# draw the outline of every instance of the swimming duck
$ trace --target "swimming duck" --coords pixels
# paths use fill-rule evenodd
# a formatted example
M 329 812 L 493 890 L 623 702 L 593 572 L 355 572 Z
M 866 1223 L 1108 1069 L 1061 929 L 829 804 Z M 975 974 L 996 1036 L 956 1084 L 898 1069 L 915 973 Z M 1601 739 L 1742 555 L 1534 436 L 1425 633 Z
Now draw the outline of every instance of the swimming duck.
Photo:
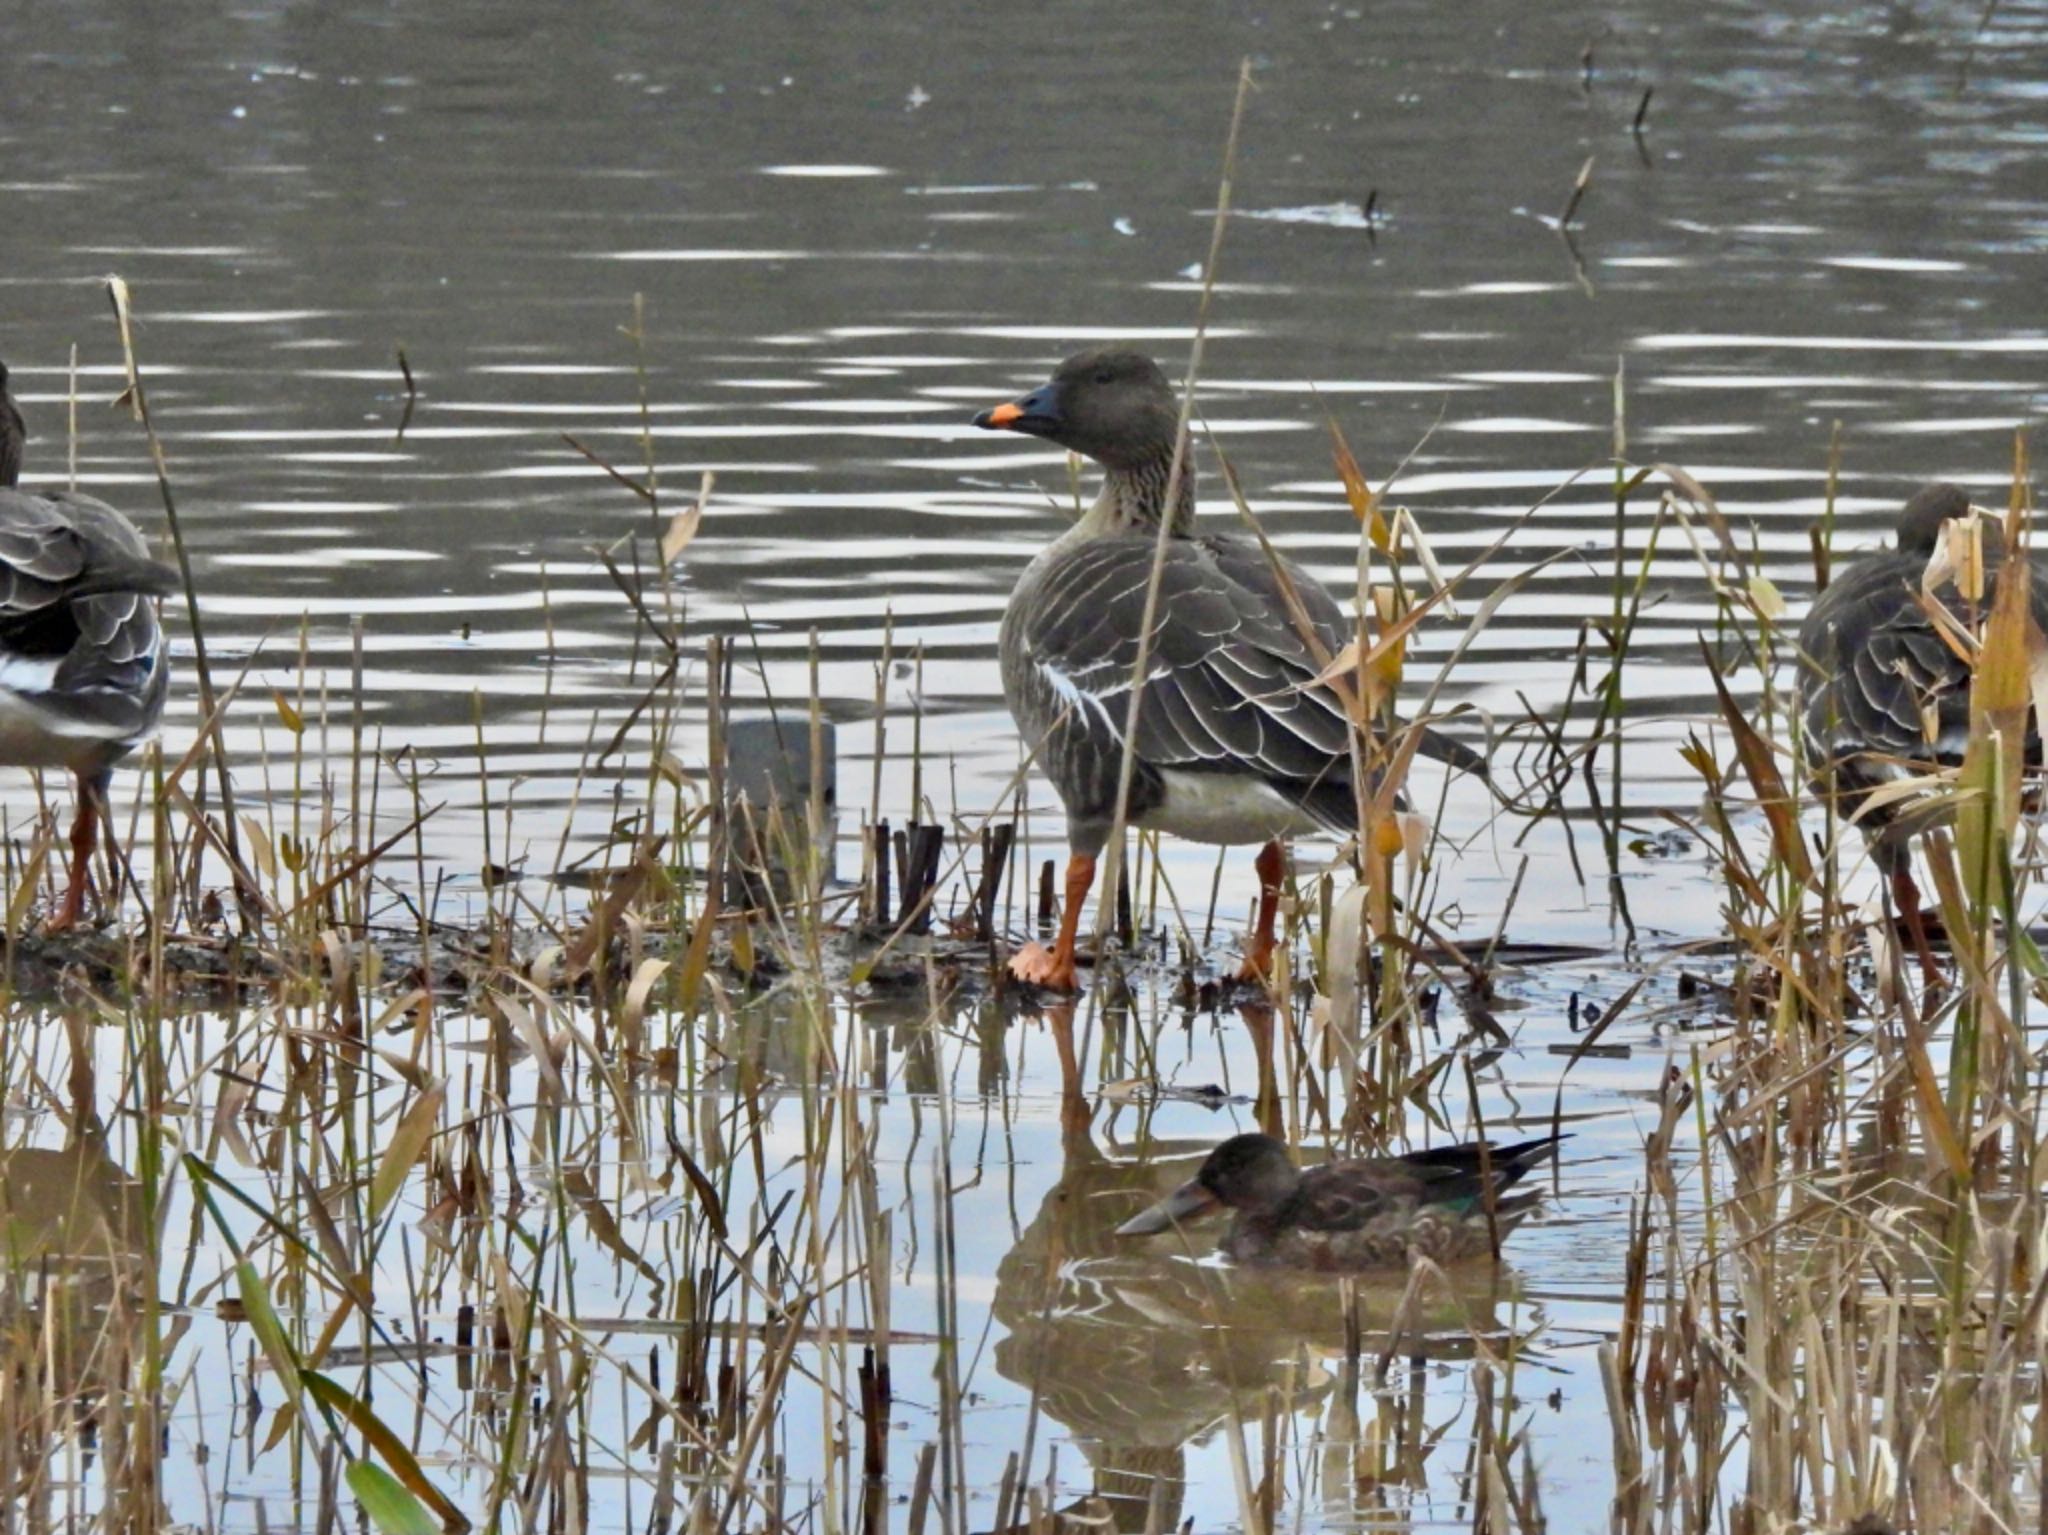
M 1537 1190 L 1508 1196 L 1505 1191 L 1554 1154 L 1560 1135 L 1504 1145 L 1460 1144 L 1389 1157 L 1341 1161 L 1299 1171 L 1280 1140 L 1250 1132 L 1226 1140 L 1211 1152 L 1196 1177 L 1116 1229 L 1120 1237 L 1150 1236 L 1222 1208 L 1234 1212 L 1219 1251 L 1240 1264 L 1338 1271 L 1405 1265 L 1412 1251 L 1440 1263 L 1484 1255 L 1533 1211 L 1541 1196 Z
M 1969 735 L 1970 666 L 1938 633 L 1917 595 L 1946 522 L 1966 518 L 1975 510 L 1961 488 L 1934 482 L 1907 500 L 1897 519 L 1894 548 L 1864 555 L 1820 594 L 1801 625 L 1799 690 L 1804 714 L 1804 750 L 1822 793 L 1831 786 L 1843 815 L 1857 816 L 1877 864 L 1890 881 L 1895 908 L 1926 959 L 1919 899 L 1911 874 L 1910 838 L 1943 817 L 1941 808 L 1913 798 L 1868 803 L 1873 792 L 1889 782 L 1961 763 Z M 2004 559 L 2000 520 L 1991 515 L 1982 523 L 1989 609 L 1990 575 Z M 2048 630 L 2048 571 L 2037 567 L 2029 592 L 2034 622 Z M 2039 766 L 2042 746 L 2030 719 L 2025 760 Z
M 68 768 L 77 780 L 77 803 L 69 840 L 72 856 L 65 896 L 44 930 L 59 931 L 78 922 L 83 912 L 91 855 L 107 813 L 107 794 L 113 766 L 156 731 L 168 689 L 166 646 L 155 599 L 179 588 L 176 572 L 154 561 L 144 538 L 122 514 L 95 498 L 65 491 L 38 493 L 17 488 L 28 433 L 0 365 L 0 765 Z
M 1356 633 L 1329 591 L 1292 561 L 1278 559 L 1324 652 L 1319 659 L 1300 632 L 1266 551 L 1252 540 L 1196 533 L 1193 455 L 1185 454 L 1171 507 L 1167 502 L 1180 417 L 1174 390 L 1152 358 L 1113 345 L 1084 352 L 1061 363 L 1049 382 L 1020 399 L 979 413 L 974 425 L 1044 438 L 1099 463 L 1106 473 L 1100 493 L 1078 521 L 1028 564 L 1002 620 L 999 646 L 1005 701 L 1067 810 L 1070 850 L 1061 923 L 1053 949 L 1033 943 L 1011 958 L 1013 975 L 1053 990 L 1077 990 L 1075 950 L 1080 913 L 1114 820 L 1132 675 L 1160 522 L 1170 528 L 1137 734 L 1128 822 L 1202 842 L 1263 845 L 1256 864 L 1262 896 L 1240 979 L 1257 980 L 1269 972 L 1286 838 L 1319 831 L 1348 835 L 1358 828 L 1347 713 L 1336 692 L 1314 679 Z M 1478 754 L 1431 733 L 1420 750 L 1476 774 L 1485 770 Z

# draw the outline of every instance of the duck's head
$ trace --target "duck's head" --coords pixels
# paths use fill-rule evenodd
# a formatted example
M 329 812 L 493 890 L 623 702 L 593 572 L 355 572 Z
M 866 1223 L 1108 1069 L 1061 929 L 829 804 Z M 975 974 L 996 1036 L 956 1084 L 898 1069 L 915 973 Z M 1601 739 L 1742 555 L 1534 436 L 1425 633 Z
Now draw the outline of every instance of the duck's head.
M 1172 451 L 1180 412 L 1171 383 L 1150 356 L 1123 347 L 1106 346 L 1079 353 L 1060 364 L 1049 381 L 1019 399 L 979 413 L 973 420 L 976 427 L 1016 431 L 1043 438 L 1114 469 L 1141 467 Z
M 1262 1134 L 1248 1133 L 1231 1138 L 1214 1149 L 1194 1178 L 1117 1228 L 1116 1236 L 1149 1236 L 1222 1208 L 1266 1214 L 1280 1209 L 1296 1192 L 1301 1177 L 1280 1141 Z
M 1945 522 L 1967 519 L 1976 509 L 1961 488 L 1949 482 L 1935 482 L 1924 487 L 1907 501 L 1899 514 L 1895 533 L 1897 548 L 1904 552 L 1926 556 L 1932 555 Z M 1988 515 L 1985 524 L 1986 551 L 1992 552 L 2003 547 L 2002 530 L 1996 515 Z

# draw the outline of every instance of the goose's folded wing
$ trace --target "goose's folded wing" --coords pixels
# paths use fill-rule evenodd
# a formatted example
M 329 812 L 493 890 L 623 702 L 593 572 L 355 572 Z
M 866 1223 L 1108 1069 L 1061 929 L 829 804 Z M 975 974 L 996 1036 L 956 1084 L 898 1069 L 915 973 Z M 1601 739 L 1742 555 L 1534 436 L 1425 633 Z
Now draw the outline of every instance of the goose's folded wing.
M 1800 638 L 1809 755 L 1819 762 L 1856 755 L 1953 762 L 1960 759 L 1968 739 L 1971 668 L 1942 635 L 1916 597 L 1916 561 L 1876 555 L 1827 588 L 1802 627 Z M 2035 623 L 2048 628 L 2048 583 L 2036 569 L 2031 594 Z M 1943 594 L 1953 611 L 1954 593 Z
M 76 732 L 134 743 L 153 733 L 164 706 L 169 678 L 164 638 L 154 599 L 133 593 L 114 593 L 74 599 L 69 606 L 79 628 L 79 638 L 57 667 L 45 706 L 58 712 Z
M 1856 722 L 1869 748 L 1904 755 L 1959 756 L 1968 734 L 1969 668 L 1936 631 L 1927 616 L 1917 605 L 1899 608 L 1870 630 L 1865 643 L 1855 651 L 1843 680 L 1850 718 Z
M 150 734 L 162 710 L 168 683 L 164 640 L 155 602 L 174 574 L 149 559 L 146 543 L 116 511 L 88 497 L 0 491 L 0 688 L 52 735 L 133 743 Z
M 1154 768 L 1248 772 L 1275 784 L 1314 784 L 1349 775 L 1347 723 L 1335 696 L 1312 683 L 1318 668 L 1270 589 L 1252 589 L 1200 542 L 1176 541 L 1168 547 L 1149 653 L 1135 749 L 1140 761 Z M 1104 754 L 1121 750 L 1153 551 L 1150 538 L 1133 536 L 1090 540 L 1046 573 L 1031 611 L 1021 615 L 1026 684 L 1043 691 L 1046 716 L 1065 710 L 1069 728 L 1100 738 Z M 1323 638 L 1331 651 L 1343 642 L 1333 634 Z
M 1351 779 L 1349 723 L 1337 695 L 1314 679 L 1351 636 L 1341 611 L 1323 587 L 1299 569 L 1283 563 L 1317 647 L 1312 649 L 1279 589 L 1262 550 L 1230 540 L 1176 540 L 1167 547 L 1135 745 L 1139 760 L 1154 769 L 1251 773 L 1312 808 Z M 1040 690 L 1043 717 L 1067 710 L 1069 729 L 1087 732 L 1106 755 L 1121 750 L 1153 551 L 1151 538 L 1136 534 L 1083 543 L 1047 573 L 1022 619 L 1026 685 Z M 1484 770 L 1472 752 L 1429 732 L 1421 749 L 1461 767 Z
M 178 589 L 176 573 L 150 558 L 146 544 L 121 514 L 92 498 L 63 492 L 48 496 L 0 489 L 0 620 L 36 613 L 59 601 L 108 593 L 156 596 Z

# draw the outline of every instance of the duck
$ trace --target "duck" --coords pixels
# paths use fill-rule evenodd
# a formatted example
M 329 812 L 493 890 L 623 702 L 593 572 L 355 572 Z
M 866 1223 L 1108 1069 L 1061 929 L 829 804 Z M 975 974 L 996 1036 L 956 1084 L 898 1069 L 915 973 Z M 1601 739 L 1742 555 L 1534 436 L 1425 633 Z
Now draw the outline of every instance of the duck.
M 1218 1250 L 1236 1264 L 1342 1273 L 1406 1265 L 1412 1253 L 1442 1264 L 1496 1253 L 1496 1244 L 1531 1214 L 1540 1202 L 1540 1191 L 1506 1192 L 1555 1153 L 1562 1134 L 1508 1144 L 1462 1143 L 1389 1157 L 1344 1160 L 1298 1170 L 1280 1139 L 1254 1131 L 1225 1140 L 1211 1151 L 1195 1177 L 1116 1228 L 1116 1236 L 1130 1238 L 1155 1235 L 1222 1209 L 1233 1213 Z
M 1859 826 L 1879 870 L 1889 883 L 1894 909 L 1925 964 L 1931 964 L 1919 893 L 1912 876 L 1911 838 L 1945 818 L 1945 809 L 1923 796 L 1873 797 L 1888 784 L 1960 764 L 1969 739 L 1971 666 L 1943 639 L 1919 599 L 1923 578 L 1948 523 L 1980 515 L 1987 578 L 1984 603 L 1988 610 L 1991 574 L 2004 562 L 2004 542 L 2000 519 L 1973 506 L 1964 490 L 1951 482 L 1934 482 L 1913 493 L 1897 514 L 1892 547 L 1864 555 L 1822 590 L 1799 628 L 1799 693 L 1807 767 L 1819 793 L 1833 796 L 1839 813 Z M 2048 572 L 2036 564 L 2029 597 L 2033 622 L 2048 631 Z M 2039 767 L 2043 750 L 2030 715 L 2024 760 Z
M 93 852 L 103 830 L 111 847 L 108 795 L 113 768 L 158 730 L 171 681 L 157 599 L 179 589 L 178 573 L 154 560 L 146 540 L 122 512 L 95 498 L 70 491 L 24 491 L 19 483 L 29 433 L 0 363 L 0 766 L 68 769 L 76 783 L 76 805 L 69 836 L 71 859 L 65 894 L 42 928 L 48 934 L 72 928 L 83 918 Z
M 974 426 L 1042 438 L 1091 460 L 1104 471 L 1100 492 L 1076 521 L 1029 562 L 1013 590 L 1000 625 L 999 656 L 1005 703 L 1067 812 L 1069 853 L 1060 926 L 1052 948 L 1033 942 L 1010 957 L 1010 974 L 1049 991 L 1077 992 L 1077 925 L 1115 818 L 1130 692 L 1159 527 L 1167 524 L 1168 539 L 1136 735 L 1128 824 L 1214 845 L 1258 845 L 1259 906 L 1237 979 L 1254 983 L 1270 977 L 1287 838 L 1315 833 L 1354 834 L 1358 823 L 1349 714 L 1338 692 L 1318 677 L 1356 632 L 1330 591 L 1301 567 L 1250 539 L 1198 530 L 1192 453 L 1173 471 L 1181 414 L 1173 387 L 1151 356 L 1110 344 L 1066 358 L 1042 387 L 975 415 Z M 1486 761 L 1466 746 L 1427 731 L 1421 752 L 1483 777 Z M 1292 590 L 1305 624 L 1293 617 L 1283 580 Z

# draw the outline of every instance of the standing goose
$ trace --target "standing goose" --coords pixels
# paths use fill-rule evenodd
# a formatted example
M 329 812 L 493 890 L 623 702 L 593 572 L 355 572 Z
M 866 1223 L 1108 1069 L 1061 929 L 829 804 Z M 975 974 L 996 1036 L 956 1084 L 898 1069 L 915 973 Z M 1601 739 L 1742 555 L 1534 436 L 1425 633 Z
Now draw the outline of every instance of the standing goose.
M 1150 357 L 1109 346 L 1072 356 L 1032 394 L 976 415 L 974 425 L 1042 437 L 1100 463 L 1105 480 L 1094 505 L 1025 568 L 1000 625 L 1000 660 L 1006 703 L 1066 807 L 1070 847 L 1061 924 L 1053 949 L 1031 943 L 1010 960 L 1015 976 L 1051 989 L 1077 990 L 1075 947 L 1081 911 L 1115 816 L 1130 688 L 1160 522 L 1170 527 L 1137 731 L 1128 823 L 1210 844 L 1263 844 L 1257 863 L 1262 896 L 1240 979 L 1263 979 L 1270 967 L 1285 838 L 1321 830 L 1345 836 L 1357 827 L 1348 717 L 1338 695 L 1314 679 L 1355 633 L 1330 593 L 1298 565 L 1279 561 L 1325 654 L 1315 656 L 1295 623 L 1265 550 L 1247 539 L 1196 535 L 1193 458 L 1185 454 L 1174 503 L 1166 505 L 1180 415 L 1172 386 Z M 1482 758 L 1433 734 L 1420 749 L 1469 771 L 1484 773 Z
M 1857 817 L 1879 869 L 1888 877 L 1898 914 L 1926 962 L 1928 950 L 1911 868 L 1910 838 L 1941 819 L 1942 810 L 1921 799 L 1869 801 L 1881 785 L 1961 762 L 1969 737 L 1970 666 L 1941 637 L 1917 596 L 1946 522 L 1968 517 L 1974 510 L 1965 493 L 1952 483 L 1934 483 L 1907 500 L 1897 519 L 1894 548 L 1866 555 L 1825 589 L 1808 612 L 1799 634 L 1805 754 L 1816 781 L 1826 793 L 1830 782 L 1843 815 Z M 1988 516 L 1982 524 L 1987 576 L 2003 561 L 2003 539 L 1998 519 Z M 2036 566 L 2029 602 L 2035 623 L 2048 630 L 2048 573 Z M 2030 717 L 2025 760 L 2038 767 L 2042 749 Z
M 91 856 L 105 812 L 112 767 L 155 731 L 165 704 L 169 668 L 155 598 L 177 589 L 176 573 L 153 561 L 146 541 L 121 513 L 94 498 L 69 492 L 33 493 L 17 488 L 27 432 L 0 364 L 0 765 L 66 768 L 77 778 L 77 804 L 70 835 L 72 857 L 65 896 L 45 930 L 67 929 L 82 917 Z

